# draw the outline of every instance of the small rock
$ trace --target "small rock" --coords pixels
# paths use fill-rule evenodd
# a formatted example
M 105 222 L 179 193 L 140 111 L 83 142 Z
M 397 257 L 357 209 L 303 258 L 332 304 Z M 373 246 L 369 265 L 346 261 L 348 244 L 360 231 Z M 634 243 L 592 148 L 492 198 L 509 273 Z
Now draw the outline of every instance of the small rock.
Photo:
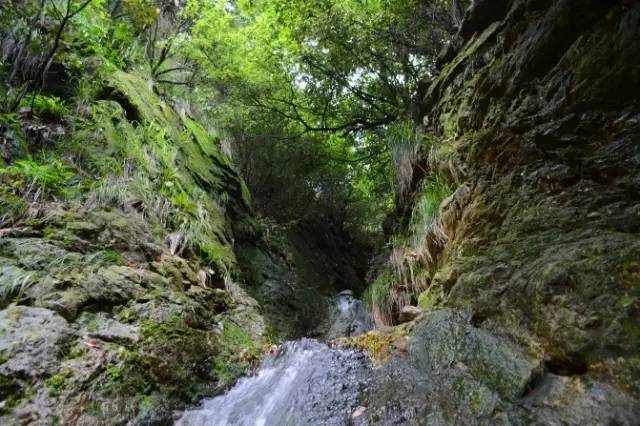
M 413 320 L 419 316 L 424 311 L 420 308 L 415 306 L 407 305 L 402 308 L 399 318 L 400 322 L 408 322 Z
M 352 419 L 356 419 L 364 414 L 366 410 L 366 407 L 362 406 L 360 406 L 356 408 L 356 410 L 352 413 L 351 417 Z
M 99 322 L 97 330 L 88 333 L 88 337 L 94 339 L 99 339 L 108 342 L 115 342 L 123 344 L 126 343 L 134 343 L 138 342 L 140 338 L 138 328 L 130 325 L 121 323 L 115 320 L 106 318 L 101 318 Z

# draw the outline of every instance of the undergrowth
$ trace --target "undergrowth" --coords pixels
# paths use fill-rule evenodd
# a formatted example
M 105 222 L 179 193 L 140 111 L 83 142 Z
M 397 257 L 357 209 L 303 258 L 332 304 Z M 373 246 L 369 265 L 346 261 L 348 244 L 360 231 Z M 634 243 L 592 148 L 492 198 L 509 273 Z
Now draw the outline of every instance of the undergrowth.
M 408 226 L 393 236 L 389 243 L 391 247 L 388 270 L 382 273 L 369 287 L 365 295 L 367 301 L 371 308 L 373 319 L 377 325 L 391 325 L 394 317 L 404 306 L 417 302 L 419 296 L 428 286 L 430 281 L 429 270 L 435 260 L 437 254 L 446 243 L 447 237 L 439 217 L 439 210 L 442 203 L 452 192 L 451 188 L 442 176 L 435 175 L 425 179 L 423 185 L 416 194 L 411 217 Z
M 409 192 L 415 167 L 419 157 L 421 136 L 419 131 L 412 120 L 397 121 L 388 127 L 386 138 L 386 142 L 389 148 L 396 180 L 396 193 L 399 200 L 403 200 Z
M 5 187 L 12 188 L 15 193 L 21 195 L 27 199 L 37 199 L 40 195 L 62 196 L 71 190 L 70 183 L 75 174 L 72 168 L 58 159 L 46 159 L 38 160 L 31 158 L 26 159 L 17 160 L 10 165 L 0 169 L 0 178 Z
M 69 110 L 65 102 L 58 97 L 38 94 L 24 97 L 21 102 L 21 107 L 26 108 L 30 108 L 35 116 L 43 120 L 50 120 L 54 121 L 61 120 L 69 114 Z

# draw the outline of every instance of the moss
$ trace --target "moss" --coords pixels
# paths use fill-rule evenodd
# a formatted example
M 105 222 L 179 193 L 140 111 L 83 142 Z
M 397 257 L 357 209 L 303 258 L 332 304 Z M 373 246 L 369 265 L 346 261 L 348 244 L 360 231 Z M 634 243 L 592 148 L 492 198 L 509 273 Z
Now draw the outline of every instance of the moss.
M 423 309 L 427 310 L 435 308 L 438 304 L 438 298 L 431 289 L 427 289 L 419 295 L 418 300 L 418 306 Z
M 388 358 L 392 351 L 393 347 L 392 345 L 396 339 L 394 336 L 375 331 L 354 337 L 349 340 L 348 346 L 365 350 L 373 362 L 377 364 L 384 362 Z
M 487 387 L 471 380 L 464 376 L 460 376 L 455 379 L 452 385 L 452 389 L 455 396 L 456 403 L 468 409 L 474 417 L 477 417 L 489 414 L 493 408 L 496 397 Z
M 222 386 L 227 386 L 232 383 L 240 376 L 256 365 L 262 350 L 254 341 L 250 332 L 238 326 L 230 321 L 224 321 L 222 335 L 220 341 L 220 351 L 214 359 L 213 367 Z
M 252 204 L 252 201 L 250 192 L 244 180 L 241 180 L 241 189 L 242 199 L 246 207 L 250 209 Z
M 78 343 L 78 340 L 74 340 L 70 345 L 70 349 L 64 354 L 64 359 L 69 360 L 78 358 L 82 356 L 86 353 L 86 348 Z
M 640 376 L 640 356 L 625 358 L 621 357 L 591 366 L 588 368 L 597 375 L 604 375 L 605 377 L 613 379 L 615 383 L 636 397 L 640 397 L 640 382 L 638 379 Z
M 0 401 L 4 402 L 0 406 L 0 415 L 3 415 L 11 413 L 12 409 L 18 405 L 22 399 L 24 399 L 26 395 L 23 389 L 15 379 L 0 374 Z
M 105 391 L 115 394 L 128 395 L 140 401 L 156 392 L 171 399 L 190 402 L 193 397 L 216 381 L 217 377 L 212 359 L 220 360 L 219 352 L 223 351 L 230 358 L 242 353 L 241 349 L 245 346 L 244 336 L 232 333 L 221 337 L 220 344 L 212 332 L 191 328 L 189 324 L 202 327 L 201 320 L 174 315 L 163 321 L 143 321 L 141 329 L 142 341 L 134 348 L 120 348 L 118 357 L 107 370 L 108 382 L 105 386 Z
M 141 354 L 137 351 L 120 347 L 117 353 L 117 357 L 109 364 L 105 370 L 105 375 L 108 380 L 103 387 L 103 392 L 108 395 L 114 394 L 119 395 L 126 395 L 130 397 L 140 397 L 140 395 L 145 395 L 152 391 L 156 386 L 156 380 L 150 375 L 149 366 L 145 363 Z
M 201 125 L 185 116 L 181 116 L 182 123 L 190 133 L 193 139 L 201 150 L 204 155 L 201 157 L 205 158 L 207 157 L 215 159 L 219 166 L 228 167 L 232 167 L 232 164 L 229 158 L 220 152 L 215 143 L 219 140 L 209 135 Z
M 63 424 L 61 420 L 58 416 L 54 415 L 52 415 L 47 421 L 49 426 L 56 426 L 61 425 Z
M 93 319 L 87 326 L 87 331 L 93 333 L 97 332 L 98 328 L 98 323 L 97 319 Z
M 53 397 L 60 395 L 66 388 L 67 382 L 73 375 L 73 371 L 64 371 L 64 372 L 54 375 L 48 378 L 45 383 L 50 388 L 49 395 Z
M 156 123 L 159 127 L 172 131 L 177 128 L 177 118 L 172 109 L 155 94 L 149 85 L 149 82 L 132 74 L 126 73 L 115 68 L 107 65 L 102 68 L 102 74 L 107 78 L 107 84 L 111 85 L 111 92 L 104 96 L 120 103 L 127 113 L 127 118 L 132 121 L 151 123 Z M 176 138 L 179 136 L 175 133 L 171 135 Z
M 126 307 L 124 308 L 123 308 L 117 313 L 115 317 L 118 321 L 128 323 L 130 323 L 134 321 L 138 318 L 138 316 L 135 312 L 135 311 L 127 307 Z
M 440 124 L 443 129 L 443 137 L 446 139 L 453 139 L 457 137 L 459 129 L 458 128 L 458 122 L 457 115 L 452 112 L 448 113 L 443 113 L 440 117 Z

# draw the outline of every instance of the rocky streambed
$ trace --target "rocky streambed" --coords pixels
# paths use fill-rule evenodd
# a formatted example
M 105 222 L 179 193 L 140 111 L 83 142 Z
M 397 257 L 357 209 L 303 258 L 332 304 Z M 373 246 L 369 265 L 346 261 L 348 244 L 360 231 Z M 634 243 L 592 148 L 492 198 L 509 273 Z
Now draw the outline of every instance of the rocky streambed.
M 371 372 L 371 365 L 365 353 L 358 350 L 334 347 L 324 341 L 306 338 L 295 341 L 286 342 L 267 356 L 253 375 L 242 379 L 225 394 L 202 402 L 199 407 L 185 412 L 177 422 L 176 426 L 199 425 L 308 425 L 347 424 L 353 413 L 358 411 L 360 397 L 366 389 Z M 352 291 L 343 291 L 331 300 L 325 320 L 314 333 L 320 333 L 322 340 L 359 335 L 369 330 L 372 326 L 368 313 L 360 300 L 354 298 Z
M 202 402 L 197 408 L 185 412 L 175 424 L 180 426 L 201 425 L 402 425 L 498 424 L 523 425 L 536 424 L 569 425 L 636 424 L 640 414 L 635 399 L 590 375 L 563 375 L 552 372 L 541 357 L 488 330 L 474 325 L 469 311 L 442 309 L 424 313 L 412 322 L 400 326 L 335 340 L 330 343 L 305 338 L 284 344 L 276 353 L 267 357 L 253 376 L 242 379 L 225 394 Z M 344 306 L 344 296 L 338 296 L 333 305 Z M 353 311 L 345 310 L 340 320 L 353 315 Z M 354 299 L 350 306 L 358 306 Z M 354 348 L 368 348 L 367 352 Z
M 200 407 L 186 412 L 175 425 L 181 426 L 194 425 L 240 425 L 244 426 L 263 425 L 312 425 L 347 424 L 350 416 L 357 409 L 359 396 L 365 388 L 370 371 L 366 355 L 358 351 L 342 349 L 333 349 L 328 345 L 319 341 L 305 338 L 294 342 L 285 343 L 279 350 L 278 354 L 267 358 L 253 376 L 241 380 L 229 391 L 222 396 L 204 401 Z

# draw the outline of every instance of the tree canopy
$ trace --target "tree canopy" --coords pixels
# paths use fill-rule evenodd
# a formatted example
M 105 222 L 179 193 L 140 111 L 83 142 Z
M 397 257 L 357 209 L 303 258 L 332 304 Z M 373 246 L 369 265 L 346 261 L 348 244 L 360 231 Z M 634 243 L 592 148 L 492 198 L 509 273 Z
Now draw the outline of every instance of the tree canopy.
M 371 223 L 381 223 L 380 215 L 390 208 L 393 190 L 389 132 L 409 121 L 420 90 L 435 72 L 435 60 L 439 51 L 448 44 L 462 15 L 463 3 L 454 1 L 396 0 L 339 0 L 211 1 L 191 0 L 182 13 L 192 22 L 191 32 L 183 38 L 184 52 L 197 66 L 201 83 L 197 85 L 199 103 L 214 112 L 214 119 L 233 140 L 243 171 L 263 208 L 272 213 L 283 212 L 277 194 L 290 191 L 287 200 L 299 199 L 301 206 L 310 206 L 309 199 L 322 199 L 321 194 L 332 193 L 331 202 L 352 207 L 368 204 Z M 284 168 L 295 173 L 278 173 Z
M 208 123 L 211 131 L 218 133 L 251 187 L 259 211 L 286 219 L 312 214 L 331 214 L 336 220 L 367 228 L 381 223 L 400 187 L 397 177 L 402 167 L 398 152 L 406 156 L 408 142 L 417 138 L 407 126 L 420 93 L 435 72 L 435 60 L 439 51 L 449 43 L 460 20 L 465 2 L 460 0 L 126 0 L 10 0 L 1 4 L 2 68 L 5 78 L 5 112 L 17 108 L 30 95 L 32 107 L 39 92 L 65 97 L 75 95 L 55 86 L 61 74 L 80 75 L 92 57 L 101 56 L 123 70 L 135 69 L 147 77 L 157 93 L 178 105 L 180 110 Z

